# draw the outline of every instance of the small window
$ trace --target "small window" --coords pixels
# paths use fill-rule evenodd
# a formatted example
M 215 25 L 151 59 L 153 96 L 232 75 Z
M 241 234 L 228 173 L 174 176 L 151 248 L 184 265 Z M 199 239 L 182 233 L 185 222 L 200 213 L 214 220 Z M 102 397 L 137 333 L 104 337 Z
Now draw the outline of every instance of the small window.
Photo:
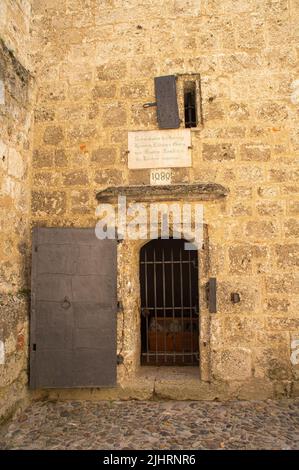
M 202 110 L 201 97 L 200 74 L 194 73 L 180 74 L 155 77 L 155 90 L 156 102 L 152 103 L 145 103 L 142 107 L 147 108 L 151 106 L 157 106 L 157 116 L 158 124 L 160 129 L 191 128 L 200 128 L 202 125 Z
M 196 83 L 191 81 L 186 81 L 184 84 L 184 116 L 185 128 L 197 127 L 197 123 L 196 94 Z
M 201 97 L 200 74 L 196 73 L 190 73 L 186 74 L 177 74 L 177 86 L 178 100 L 180 123 L 180 127 L 190 128 L 197 129 L 201 128 L 202 124 L 202 112 Z

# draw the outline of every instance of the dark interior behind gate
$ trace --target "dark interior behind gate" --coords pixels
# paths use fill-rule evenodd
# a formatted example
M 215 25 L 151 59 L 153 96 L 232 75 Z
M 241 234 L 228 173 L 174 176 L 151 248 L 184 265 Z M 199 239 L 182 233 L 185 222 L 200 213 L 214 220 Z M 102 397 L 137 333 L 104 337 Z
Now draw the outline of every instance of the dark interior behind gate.
M 199 361 L 199 306 L 198 291 L 198 250 L 184 250 L 185 239 L 160 239 L 152 240 L 142 247 L 140 254 L 141 313 L 141 363 L 145 365 L 196 365 Z

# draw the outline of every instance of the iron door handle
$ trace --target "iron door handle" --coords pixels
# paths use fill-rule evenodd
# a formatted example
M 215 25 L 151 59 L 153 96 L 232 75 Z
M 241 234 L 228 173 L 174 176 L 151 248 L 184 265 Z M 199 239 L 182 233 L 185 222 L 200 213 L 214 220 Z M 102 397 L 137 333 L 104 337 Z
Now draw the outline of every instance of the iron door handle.
M 69 297 L 65 297 L 61 303 L 61 307 L 66 310 L 70 308 L 71 304 L 68 298 Z

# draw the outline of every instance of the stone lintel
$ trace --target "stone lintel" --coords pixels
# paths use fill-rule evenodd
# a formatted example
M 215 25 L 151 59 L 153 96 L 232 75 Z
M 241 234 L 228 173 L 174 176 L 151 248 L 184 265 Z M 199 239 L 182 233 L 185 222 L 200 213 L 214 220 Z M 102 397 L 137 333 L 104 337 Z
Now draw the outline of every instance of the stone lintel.
M 191 184 L 177 184 L 161 186 L 142 185 L 116 186 L 108 187 L 96 194 L 96 200 L 103 202 L 112 202 L 116 200 L 118 196 L 125 196 L 137 201 L 151 201 L 149 202 L 160 200 L 166 201 L 179 200 L 212 200 L 224 198 L 228 195 L 229 191 L 228 189 L 219 184 L 213 183 L 195 183 Z

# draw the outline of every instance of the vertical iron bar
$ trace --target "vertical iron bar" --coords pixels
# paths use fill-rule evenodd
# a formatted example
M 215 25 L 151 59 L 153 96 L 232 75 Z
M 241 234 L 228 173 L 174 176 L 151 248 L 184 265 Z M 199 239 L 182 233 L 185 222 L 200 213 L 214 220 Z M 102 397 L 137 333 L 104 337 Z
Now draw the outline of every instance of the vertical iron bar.
M 174 273 L 173 254 L 173 245 L 171 248 L 171 271 L 172 291 L 172 315 L 174 328 L 175 330 L 175 320 L 176 322 L 175 315 L 175 309 L 174 286 Z M 176 359 L 176 333 L 174 330 L 173 337 L 174 346 L 173 357 L 173 362 L 175 365 Z
M 164 245 L 162 245 L 162 279 L 163 299 L 163 307 L 164 327 L 164 352 L 164 360 L 165 364 L 167 362 L 166 349 L 166 313 L 165 309 L 166 305 L 165 304 L 165 264 L 164 262 L 165 260 Z
M 182 250 L 180 247 L 180 287 L 181 307 L 181 314 L 182 332 L 182 336 L 181 334 L 182 342 L 182 353 L 183 351 L 182 359 L 183 363 L 185 362 L 184 353 L 185 353 L 184 346 L 184 340 L 183 342 L 184 334 L 184 319 L 183 314 L 184 316 L 183 303 L 183 278 L 182 265 L 183 267 L 182 260 Z
M 154 277 L 154 301 L 155 321 L 155 352 L 156 354 L 155 359 L 156 365 L 158 362 L 158 358 L 157 351 L 158 347 L 157 340 L 158 342 L 157 331 L 157 293 L 156 270 L 156 254 L 155 249 L 154 247 L 153 255 L 153 259 Z
M 192 115 L 191 98 L 191 93 L 188 93 L 188 126 L 191 127 L 192 127 Z
M 189 275 L 189 298 L 190 312 L 191 332 L 191 359 L 192 365 L 194 362 L 194 353 L 193 334 L 193 328 L 192 301 L 192 285 L 191 266 L 191 262 L 190 249 L 188 252 L 189 265 L 188 263 Z

